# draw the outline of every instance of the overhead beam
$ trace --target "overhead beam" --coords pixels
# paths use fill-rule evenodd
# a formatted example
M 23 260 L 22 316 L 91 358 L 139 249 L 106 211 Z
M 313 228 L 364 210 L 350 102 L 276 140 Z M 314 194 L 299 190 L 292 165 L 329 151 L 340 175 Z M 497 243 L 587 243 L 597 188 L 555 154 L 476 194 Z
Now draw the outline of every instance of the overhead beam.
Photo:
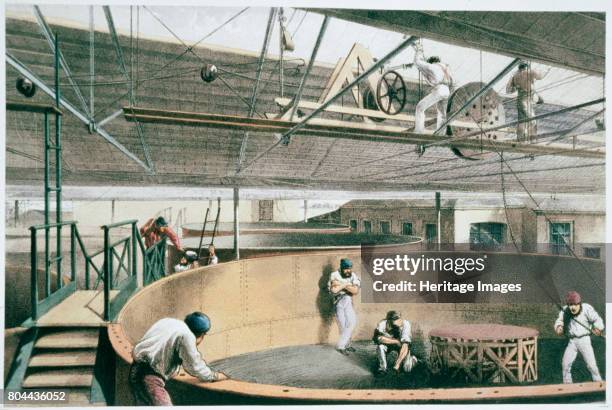
M 284 133 L 278 141 L 259 154 L 245 166 L 242 170 L 246 169 L 265 155 L 277 146 L 285 141 L 293 134 L 297 132 L 307 124 L 309 120 L 316 116 L 323 111 L 348 90 L 352 89 L 355 85 L 359 84 L 362 80 L 367 78 L 373 73 L 381 67 L 388 61 L 417 40 L 417 37 L 411 36 L 403 41 L 397 46 L 351 81 L 334 95 L 326 100 L 320 107 L 312 112 Z
M 259 84 L 260 82 L 263 65 L 265 61 L 265 57 L 268 51 L 272 31 L 276 13 L 276 8 L 270 8 L 269 16 L 265 33 L 264 40 L 258 62 L 255 82 L 253 86 L 251 100 L 249 107 L 248 117 L 251 118 L 255 112 L 255 109 Z M 243 136 L 236 166 L 236 172 L 239 172 L 245 155 L 249 137 L 248 131 Z
M 314 46 L 309 61 L 308 65 L 302 77 L 297 91 L 295 95 L 291 109 L 291 114 L 288 120 L 292 121 L 294 118 L 302 96 L 303 91 L 306 81 L 309 76 L 317 56 L 318 52 L 320 46 L 328 25 L 329 17 L 325 16 L 321 26 Z
M 104 125 L 118 117 L 122 114 L 123 114 L 123 109 L 119 109 L 105 118 L 98 122 L 97 125 L 98 127 Z
M 43 104 L 37 103 L 25 103 L 20 101 L 16 101 L 6 100 L 6 110 L 9 111 L 32 112 L 37 113 L 49 113 L 62 115 L 62 111 L 61 111 L 56 107 L 52 105 Z
M 326 112 L 330 112 L 348 115 L 385 119 L 397 121 L 404 121 L 414 123 L 415 119 L 414 115 L 405 113 L 393 115 L 387 114 L 382 111 L 368 109 L 349 106 L 335 105 L 331 105 L 326 108 Z M 308 110 L 313 110 L 318 109 L 321 105 L 321 103 L 309 101 L 300 101 L 298 105 L 301 108 Z M 459 127 L 470 128 L 474 128 L 474 122 L 470 122 L 458 120 L 453 120 L 451 125 Z M 288 98 L 275 98 L 275 103 L 282 108 L 292 105 L 292 100 Z M 284 119 L 277 114 L 268 115 L 266 112 L 266 117 L 272 119 Z M 434 120 L 436 119 L 429 118 L 428 120 Z
M 92 122 L 93 121 L 88 105 L 73 77 L 68 65 L 60 49 L 59 51 L 58 49 L 59 61 L 75 93 L 81 104 L 83 109 L 87 114 Z M 49 44 L 51 49 L 55 54 L 55 37 L 52 31 L 48 25 L 39 7 L 35 5 L 33 7 L 35 16 L 44 36 Z
M 320 29 L 314 46 L 309 61 L 307 68 L 304 73 L 302 77 L 297 91 L 293 99 L 289 120 L 292 121 L 294 118 L 301 100 L 303 91 L 306 81 L 309 76 L 317 56 L 319 48 L 326 30 L 329 21 L 329 17 L 325 16 Z M 290 136 L 284 136 L 281 141 L 281 144 L 288 145 L 290 140 Z
M 6 62 L 10 65 L 22 75 L 31 81 L 54 100 L 56 99 L 55 91 L 49 87 L 37 76 L 8 51 L 6 53 Z M 101 127 L 94 127 L 95 132 L 101 136 L 122 153 L 142 167 L 148 172 L 151 172 L 148 166 Z M 88 126 L 90 125 L 90 120 L 86 115 L 82 113 L 68 101 L 63 98 L 60 98 L 60 105 L 75 116 L 78 119 Z
M 123 54 L 122 48 L 119 41 L 111 11 L 109 6 L 103 6 L 103 8 L 109 31 L 116 53 L 120 68 L 127 82 L 129 94 L 130 107 L 134 105 L 135 101 L 133 93 L 132 80 L 128 72 Z M 136 129 L 144 154 L 146 163 L 149 169 L 154 170 L 154 166 L 152 160 L 149 146 L 145 138 L 144 131 L 140 123 L 136 122 Z
M 451 11 L 445 13 L 409 10 L 368 10 L 323 8 L 319 9 L 305 8 L 306 10 L 358 23 L 402 33 L 414 35 L 450 44 L 502 54 L 513 58 L 517 57 L 600 76 L 605 74 L 605 50 L 589 49 L 591 42 L 582 48 L 569 47 L 517 33 L 508 32 L 487 27 L 480 27 L 467 21 L 462 21 L 459 15 Z M 595 31 L 598 38 L 605 38 L 605 23 L 596 25 L 584 16 L 584 24 L 577 24 L 578 27 Z M 530 13 L 530 15 L 541 14 L 543 18 L 550 18 L 551 13 Z M 464 17 L 467 12 L 461 12 Z
M 522 123 L 526 123 L 550 117 L 557 116 L 564 113 L 595 105 L 605 103 L 605 98 L 600 98 L 594 100 L 550 112 L 541 114 L 535 116 L 508 122 L 497 126 L 485 128 L 467 133 L 457 138 L 457 140 L 467 139 L 468 138 L 486 134 L 486 133 L 517 125 Z M 441 145 L 438 143 L 434 143 L 427 146 L 437 145 Z
M 420 144 L 439 145 L 495 151 L 531 153 L 541 155 L 555 155 L 594 158 L 604 158 L 606 153 L 602 150 L 593 150 L 565 148 L 510 142 L 494 142 L 477 139 L 461 139 L 445 138 L 428 134 L 417 134 L 406 131 L 403 127 L 356 123 L 319 119 L 315 119 L 295 132 L 301 135 L 309 136 L 395 143 L 402 144 Z M 197 126 L 271 133 L 285 133 L 294 128 L 302 122 L 270 119 L 249 118 L 229 115 L 158 110 L 135 107 L 125 107 L 124 112 L 126 120 L 160 124 Z

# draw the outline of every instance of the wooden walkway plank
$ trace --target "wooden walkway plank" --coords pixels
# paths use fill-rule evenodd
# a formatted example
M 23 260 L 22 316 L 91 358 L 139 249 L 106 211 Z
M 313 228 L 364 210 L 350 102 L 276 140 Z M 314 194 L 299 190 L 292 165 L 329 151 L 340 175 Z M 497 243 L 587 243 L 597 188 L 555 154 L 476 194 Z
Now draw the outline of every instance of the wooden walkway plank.
M 85 351 L 69 351 L 63 352 L 41 353 L 34 355 L 31 359 L 29 365 L 31 367 L 60 367 L 95 366 L 96 350 L 87 350 Z
M 79 348 L 96 348 L 98 345 L 98 339 L 99 337 L 97 329 L 77 329 L 73 330 L 65 330 L 44 335 L 38 338 L 35 344 L 35 348 L 51 348 L 56 349 Z
M 23 383 L 23 388 L 36 388 L 59 387 L 90 387 L 93 380 L 93 368 L 88 368 L 86 369 L 72 369 L 50 370 L 33 373 L 26 377 Z

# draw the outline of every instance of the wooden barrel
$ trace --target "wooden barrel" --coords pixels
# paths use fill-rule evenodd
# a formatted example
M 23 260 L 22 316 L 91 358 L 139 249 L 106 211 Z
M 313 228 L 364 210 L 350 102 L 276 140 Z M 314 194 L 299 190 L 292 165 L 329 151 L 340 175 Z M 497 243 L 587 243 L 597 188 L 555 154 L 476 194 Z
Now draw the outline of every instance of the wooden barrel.
M 443 375 L 459 381 L 481 383 L 485 382 L 494 383 L 520 383 L 536 381 L 538 376 L 537 361 L 537 345 L 538 331 L 531 328 L 515 326 L 494 324 L 464 324 L 441 327 L 434 329 L 429 334 L 432 347 L 430 358 L 430 366 L 434 374 Z

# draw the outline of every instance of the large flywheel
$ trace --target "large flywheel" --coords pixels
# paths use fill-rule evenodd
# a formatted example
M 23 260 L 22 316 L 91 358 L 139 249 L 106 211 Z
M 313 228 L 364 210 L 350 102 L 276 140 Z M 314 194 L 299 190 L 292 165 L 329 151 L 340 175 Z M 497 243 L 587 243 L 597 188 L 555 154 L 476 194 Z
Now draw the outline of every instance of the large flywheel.
M 447 135 L 457 138 L 467 139 L 476 141 L 485 140 L 498 140 L 500 136 L 500 130 L 487 132 L 482 130 L 500 125 L 505 123 L 505 112 L 501 98 L 493 89 L 489 89 L 459 113 L 452 122 L 460 122 L 462 125 L 450 125 L 447 129 Z M 477 94 L 477 92 L 483 88 L 485 84 L 480 82 L 473 82 L 464 85 L 456 90 L 449 98 L 447 108 L 447 116 L 464 106 L 467 101 Z M 493 154 L 489 151 L 485 151 L 478 149 L 452 147 L 453 152 L 457 155 L 461 157 L 473 160 L 482 159 Z M 466 138 L 466 135 L 471 135 L 475 135 Z
M 379 108 L 388 115 L 395 115 L 402 111 L 406 103 L 407 97 L 407 89 L 404 81 L 401 75 L 397 71 L 390 70 L 383 74 L 379 80 L 377 85 L 376 96 L 376 100 Z

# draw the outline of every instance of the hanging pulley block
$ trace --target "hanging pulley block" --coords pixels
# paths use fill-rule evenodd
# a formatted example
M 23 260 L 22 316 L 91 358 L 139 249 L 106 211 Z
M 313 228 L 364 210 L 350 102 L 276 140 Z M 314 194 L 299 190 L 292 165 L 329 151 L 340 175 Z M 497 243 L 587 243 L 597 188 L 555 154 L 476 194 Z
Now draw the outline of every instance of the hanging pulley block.
M 19 77 L 16 82 L 16 87 L 19 92 L 26 97 L 29 98 L 33 97 L 35 95 L 37 88 L 35 84 L 30 80 L 26 78 L 20 77 Z
M 282 27 L 282 42 L 283 50 L 291 52 L 295 50 L 295 44 L 290 33 L 289 32 L 285 27 Z
M 218 72 L 218 70 L 216 66 L 212 64 L 206 64 L 201 70 L 200 74 L 203 81 L 209 83 L 213 81 L 217 78 Z

